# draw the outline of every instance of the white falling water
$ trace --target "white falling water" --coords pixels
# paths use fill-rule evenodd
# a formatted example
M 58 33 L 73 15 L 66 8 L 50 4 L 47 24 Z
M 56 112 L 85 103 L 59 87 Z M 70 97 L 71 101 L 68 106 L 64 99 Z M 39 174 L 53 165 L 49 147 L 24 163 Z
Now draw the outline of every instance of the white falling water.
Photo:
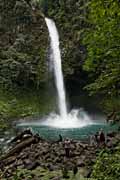
M 93 123 L 90 118 L 87 114 L 83 109 L 84 108 L 70 110 L 72 111 L 68 113 L 67 114 L 66 99 L 65 94 L 63 77 L 61 63 L 61 57 L 59 45 L 59 37 L 57 29 L 55 23 L 51 19 L 45 18 L 46 23 L 49 31 L 49 34 L 51 42 L 51 47 L 52 51 L 50 56 L 52 59 L 52 63 L 54 67 L 54 72 L 56 84 L 58 95 L 58 102 L 60 114 L 59 115 L 55 113 L 51 113 L 49 116 L 45 117 L 39 121 L 23 122 L 18 125 L 21 126 L 30 125 L 35 126 L 49 126 L 59 128 L 81 128 L 88 125 L 93 124 Z
M 52 113 L 48 116 L 49 117 L 40 124 L 50 126 L 56 127 L 63 128 L 74 128 L 86 126 L 86 125 L 91 124 L 91 121 L 88 115 L 84 111 L 83 109 L 77 110 L 72 110 L 68 115 L 67 111 L 66 100 L 64 84 L 62 70 L 61 56 L 59 44 L 59 35 L 55 24 L 54 21 L 48 18 L 45 18 L 46 23 L 48 28 L 50 38 L 51 48 L 52 49 L 51 53 L 52 61 L 54 68 L 54 72 L 56 84 L 58 95 L 58 100 L 60 115 L 59 115 Z
M 67 119 L 67 111 L 66 102 L 65 91 L 63 77 L 61 62 L 61 55 L 59 45 L 59 35 L 55 24 L 53 20 L 46 18 L 45 19 L 49 32 L 50 39 L 51 45 L 52 55 L 51 55 L 53 59 L 54 71 L 55 78 L 56 84 L 58 95 L 58 100 L 60 115 L 62 119 Z

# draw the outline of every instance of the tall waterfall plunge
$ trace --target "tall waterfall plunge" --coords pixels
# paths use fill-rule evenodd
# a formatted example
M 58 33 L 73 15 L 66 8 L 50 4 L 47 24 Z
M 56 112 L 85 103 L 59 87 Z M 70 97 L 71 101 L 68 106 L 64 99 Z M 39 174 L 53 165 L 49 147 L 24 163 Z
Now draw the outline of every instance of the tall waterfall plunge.
M 86 126 L 86 125 L 91 124 L 91 121 L 87 114 L 85 113 L 83 109 L 75 110 L 76 109 L 72 110 L 68 115 L 67 111 L 66 100 L 64 84 L 62 70 L 61 60 L 61 56 L 59 44 L 59 35 L 55 24 L 53 20 L 46 18 L 45 19 L 48 28 L 50 39 L 51 50 L 51 55 L 53 63 L 54 69 L 55 80 L 58 94 L 58 102 L 60 115 L 55 114 L 51 113 L 49 117 L 43 123 L 43 125 L 52 126 L 62 128 L 74 128 Z
M 90 118 L 87 114 L 83 109 L 84 108 L 76 109 L 72 109 L 69 113 L 67 112 L 66 101 L 64 86 L 63 76 L 62 72 L 61 57 L 59 45 L 59 36 L 55 23 L 51 19 L 45 18 L 46 23 L 48 28 L 50 38 L 51 52 L 51 56 L 52 64 L 54 67 L 54 71 L 55 81 L 57 89 L 58 95 L 58 100 L 59 114 L 53 113 L 51 113 L 47 116 L 45 116 L 41 119 L 37 121 L 23 122 L 18 125 L 21 126 L 26 126 L 28 125 L 40 127 L 41 126 L 45 126 L 59 128 L 67 128 L 65 129 L 72 128 L 81 128 L 88 125 L 93 124 L 93 123 Z
M 63 78 L 61 62 L 61 55 L 59 45 L 59 36 L 55 23 L 51 19 L 45 18 L 46 23 L 49 31 L 49 34 L 51 42 L 50 45 L 51 43 L 51 48 L 52 52 L 51 50 L 52 55 L 54 68 L 54 72 L 56 84 L 58 95 L 58 100 L 60 115 L 62 119 L 67 119 L 67 111 L 66 102 L 65 91 Z

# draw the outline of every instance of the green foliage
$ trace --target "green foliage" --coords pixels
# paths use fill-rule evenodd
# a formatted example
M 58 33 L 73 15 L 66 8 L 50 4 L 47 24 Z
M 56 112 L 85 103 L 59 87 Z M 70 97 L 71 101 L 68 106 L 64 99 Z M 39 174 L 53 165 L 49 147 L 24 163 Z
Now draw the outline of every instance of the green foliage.
M 112 98 L 114 97 L 110 98 L 104 98 L 103 103 L 102 101 L 103 107 L 104 105 L 107 112 L 108 110 L 108 112 L 112 110 L 116 110 L 114 111 L 118 112 L 119 116 L 120 116 L 119 110 L 120 108 L 120 99 L 118 98 L 114 98 L 116 97 Z
M 2 27 L 4 31 L 3 35 L 1 37 L 0 52 L 0 67 L 2 70 L 0 76 L 0 85 L 6 88 L 12 87 L 17 85 L 21 86 L 27 86 L 31 85 L 39 88 L 41 84 L 47 81 L 46 54 L 46 49 L 48 45 L 47 41 L 48 37 L 48 31 L 44 20 L 41 16 L 41 10 L 48 16 L 55 20 L 60 34 L 60 43 L 62 55 L 63 63 L 64 74 L 70 76 L 68 75 L 73 75 L 76 71 L 80 71 L 83 62 L 85 58 L 83 46 L 80 45 L 81 37 L 82 39 L 83 30 L 86 26 L 86 16 L 88 1 L 78 0 L 77 1 L 73 0 L 66 1 L 64 0 L 35 0 L 27 1 L 10 0 L 8 4 L 5 0 L 3 4 L 1 1 L 1 9 L 3 9 L 1 16 L 2 23 Z M 33 12 L 28 3 L 29 1 L 35 9 Z M 6 11 L 3 10 L 6 8 Z
M 112 1 L 114 0 L 104 1 L 100 0 L 98 1 L 92 0 L 89 6 L 89 14 L 88 19 L 91 26 L 86 32 L 83 41 L 87 48 L 88 53 L 87 55 L 87 59 L 84 65 L 84 69 L 91 73 L 92 79 L 91 77 L 91 84 L 87 86 L 87 90 L 88 88 L 92 94 L 97 93 L 101 93 L 109 97 L 115 97 L 119 96 L 120 92 L 120 72 L 119 74 L 120 68 L 120 30 L 119 26 L 120 12 L 119 2 L 118 0 Z
M 34 180 L 32 179 L 36 180 L 40 179 L 39 180 L 42 178 L 42 180 L 49 180 L 54 178 L 58 178 L 57 177 L 61 180 L 65 180 L 66 178 L 63 178 L 62 179 L 62 174 L 60 170 L 53 171 L 49 171 L 49 170 L 38 167 L 37 169 L 33 170 L 21 169 L 17 169 L 16 172 L 15 171 L 13 177 L 9 178 L 9 180 Z M 71 171 L 68 172 L 69 178 L 67 178 L 68 180 L 76 180 L 80 179 L 82 180 L 86 180 L 88 179 L 81 177 L 79 173 L 75 176 L 74 177 Z M 8 180 L 4 178 L 3 178 L 2 180 Z M 91 178 L 90 180 L 95 180 Z
M 89 78 L 85 78 L 86 87 L 90 92 L 90 94 L 102 94 L 106 101 L 107 109 L 114 106 L 112 103 L 112 99 L 117 99 L 120 93 L 120 75 L 119 71 L 120 67 L 120 31 L 119 24 L 120 14 L 119 1 L 117 0 L 102 1 L 90 0 L 58 0 L 20 0 L 22 1 L 14 0 L 5 0 L 0 2 L 0 24 L 1 22 L 0 31 L 0 87 L 9 91 L 15 89 L 15 91 L 26 87 L 29 88 L 33 87 L 38 89 L 47 82 L 48 78 L 46 62 L 46 55 L 48 44 L 48 31 L 44 19 L 41 15 L 41 10 L 48 16 L 55 20 L 60 36 L 60 43 L 64 75 L 70 79 L 71 77 L 75 78 L 78 82 L 81 82 L 81 75 L 84 69 L 89 74 Z M 34 7 L 32 11 L 30 4 Z M 86 48 L 87 50 L 87 60 L 86 57 Z M 89 86 L 87 84 L 89 80 Z
M 68 173 L 68 171 L 66 167 L 65 166 L 62 170 L 62 174 L 63 178 L 69 178 Z
M 111 153 L 110 149 L 109 151 L 105 151 L 101 152 L 94 167 L 93 173 L 92 174 L 92 178 L 96 178 L 98 180 L 116 180 L 120 178 L 120 145 L 114 150 L 115 151 Z
M 34 12 L 32 10 L 27 2 L 28 1 L 17 1 L 10 0 L 9 2 L 7 1 L 0 2 L 0 10 L 1 22 L 0 35 L 1 33 L 0 42 L 0 86 L 6 89 L 17 86 L 24 87 L 28 87 L 31 85 L 39 88 L 40 83 L 47 82 L 47 70 L 46 61 L 47 37 L 48 39 L 47 33 L 47 29 L 45 25 L 45 22 L 43 18 L 40 13 Z
M 75 74 L 75 72 L 79 72 L 81 70 L 82 64 L 85 59 L 85 50 L 81 43 L 81 41 L 83 34 L 83 29 L 86 28 L 87 24 L 86 19 L 87 11 L 88 1 L 80 0 L 67 0 L 69 1 L 61 0 L 42 0 L 42 2 L 44 2 L 45 6 L 45 10 L 41 4 L 41 8 L 46 15 L 55 20 L 56 25 L 57 25 L 60 36 L 60 45 L 62 57 L 62 60 L 64 75 L 69 77 L 70 76 Z
M 0 128 L 2 129 L 6 129 L 10 124 L 11 123 L 10 120 L 13 120 L 28 117 L 34 117 L 41 116 L 49 113 L 53 109 L 54 99 L 45 92 L 45 88 L 42 90 L 36 91 L 35 89 L 17 90 L 17 92 L 12 91 L 10 92 L 5 91 L 1 90 L 0 91 Z
M 17 169 L 13 177 L 14 180 L 19 180 L 27 178 L 27 179 L 32 180 L 32 176 L 31 172 L 24 169 L 23 170 L 19 169 Z

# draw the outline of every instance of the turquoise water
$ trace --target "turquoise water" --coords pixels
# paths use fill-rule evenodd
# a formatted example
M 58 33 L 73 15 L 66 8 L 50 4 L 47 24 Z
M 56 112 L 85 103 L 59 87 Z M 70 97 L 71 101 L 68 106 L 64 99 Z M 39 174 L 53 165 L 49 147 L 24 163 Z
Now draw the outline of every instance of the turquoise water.
M 16 131 L 19 129 L 20 131 L 27 128 L 31 128 L 34 134 L 38 133 L 42 138 L 49 140 L 55 140 L 55 141 L 59 139 L 59 134 L 61 134 L 63 138 L 67 138 L 66 137 L 77 140 L 84 140 L 88 139 L 91 134 L 94 134 L 102 128 L 106 134 L 108 132 L 117 131 L 119 126 L 120 125 L 113 125 L 102 123 L 100 124 L 94 124 L 80 128 L 71 128 L 67 129 L 55 128 L 45 126 L 31 125 L 30 124 L 26 125 L 18 125 L 17 123 L 16 128 L 17 128 Z M 15 130 L 13 127 L 12 132 L 9 130 L 1 134 L 0 132 L 0 153 L 4 152 L 8 147 L 9 149 L 9 143 L 11 138 L 15 136 L 16 133 L 14 132 Z
M 28 126 L 30 125 L 25 126 L 21 126 L 19 127 L 20 129 L 23 128 L 31 128 L 34 133 L 38 133 L 41 137 L 49 140 L 57 140 L 59 138 L 59 134 L 61 134 L 63 137 L 64 138 L 68 137 L 74 139 L 78 140 L 81 139 L 86 139 L 88 138 L 90 134 L 94 134 L 102 128 L 103 129 L 105 133 L 113 131 L 116 131 L 118 129 L 117 125 L 100 124 L 93 124 L 95 125 L 91 125 L 81 128 L 77 128 L 71 129 L 73 128 L 67 129 L 61 129 L 55 128 L 44 126 L 33 126 L 35 125 Z

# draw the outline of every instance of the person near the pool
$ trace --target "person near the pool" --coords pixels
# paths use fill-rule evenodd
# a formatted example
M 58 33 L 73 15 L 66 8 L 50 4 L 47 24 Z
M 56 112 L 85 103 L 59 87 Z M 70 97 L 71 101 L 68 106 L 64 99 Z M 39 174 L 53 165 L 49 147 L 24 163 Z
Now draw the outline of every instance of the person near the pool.
M 70 157 L 70 147 L 71 143 L 70 139 L 66 138 L 64 142 L 65 153 L 66 157 Z

